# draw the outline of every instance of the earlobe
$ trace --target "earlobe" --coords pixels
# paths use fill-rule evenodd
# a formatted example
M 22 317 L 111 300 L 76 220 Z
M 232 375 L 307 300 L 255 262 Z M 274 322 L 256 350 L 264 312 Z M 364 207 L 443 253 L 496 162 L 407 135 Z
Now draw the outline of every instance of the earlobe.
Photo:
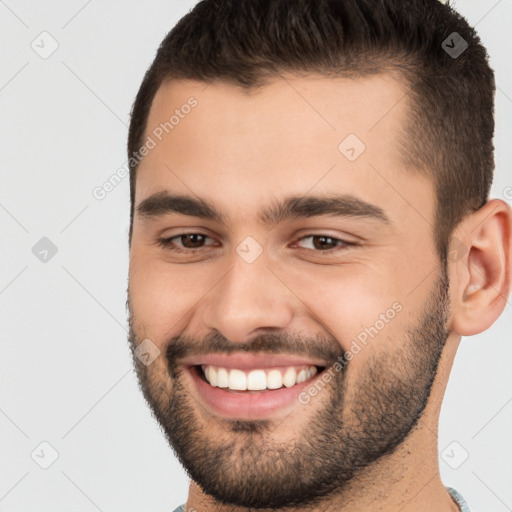
M 454 231 L 451 240 L 466 245 L 467 253 L 457 261 L 450 261 L 450 272 L 452 287 L 452 311 L 451 328 L 461 336 L 470 336 L 481 332 L 489 328 L 501 314 L 506 305 L 511 289 L 512 263 L 512 212 L 509 205 L 502 200 L 492 199 L 476 212 L 465 218 Z

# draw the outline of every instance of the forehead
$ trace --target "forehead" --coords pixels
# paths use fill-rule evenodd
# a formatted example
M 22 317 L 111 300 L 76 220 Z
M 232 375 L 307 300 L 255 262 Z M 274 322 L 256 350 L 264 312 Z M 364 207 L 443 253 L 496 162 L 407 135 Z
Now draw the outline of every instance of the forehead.
M 252 144 L 241 147 L 231 144 L 231 155 L 247 161 L 253 156 L 261 157 L 265 154 L 286 154 L 287 158 L 311 153 L 315 149 L 337 155 L 339 142 L 349 134 L 355 134 L 369 149 L 383 157 L 392 153 L 406 121 L 408 91 L 404 83 L 391 74 L 382 74 L 356 79 L 332 79 L 316 75 L 302 77 L 284 74 L 256 90 L 246 90 L 225 82 L 208 84 L 189 81 L 174 81 L 163 84 L 155 95 L 148 118 L 146 136 L 152 133 L 170 121 L 169 133 L 163 132 L 159 147 L 180 137 L 187 138 L 188 147 L 173 147 L 173 160 L 191 156 L 195 149 L 210 150 L 210 158 L 218 154 L 220 139 L 226 144 L 230 140 L 253 140 Z M 187 108 L 189 102 L 197 103 L 195 107 Z M 390 147 L 389 141 L 396 142 Z
M 407 196 L 418 203 L 426 217 L 432 213 L 433 197 L 430 183 L 417 173 L 408 172 L 404 165 L 402 140 L 409 106 L 407 86 L 391 74 L 379 74 L 368 77 L 335 79 L 316 75 L 302 76 L 283 74 L 257 90 L 246 91 L 236 85 L 220 82 L 208 84 L 183 80 L 165 83 L 157 91 L 150 110 L 144 140 L 151 139 L 154 145 L 139 165 L 136 188 L 136 204 L 151 194 L 167 189 L 215 200 L 228 200 L 241 212 L 242 205 L 259 204 L 270 196 L 299 195 L 336 192 L 358 196 L 375 204 L 394 200 L 394 206 L 403 212 L 411 206 Z M 427 197 L 412 198 L 415 192 Z

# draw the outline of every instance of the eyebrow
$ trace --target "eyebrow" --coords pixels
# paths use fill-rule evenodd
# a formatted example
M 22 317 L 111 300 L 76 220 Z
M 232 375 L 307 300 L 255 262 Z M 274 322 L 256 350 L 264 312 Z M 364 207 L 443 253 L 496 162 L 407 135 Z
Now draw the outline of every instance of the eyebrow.
M 273 201 L 269 207 L 259 213 L 258 218 L 259 222 L 265 225 L 270 225 L 290 219 L 320 216 L 354 217 L 374 219 L 387 224 L 391 224 L 390 219 L 381 208 L 351 195 L 322 196 L 295 196 Z M 208 201 L 203 199 L 185 195 L 176 195 L 170 194 L 166 191 L 162 191 L 153 194 L 142 201 L 136 208 L 137 214 L 143 218 L 154 219 L 174 213 L 216 221 L 226 224 L 226 218 Z

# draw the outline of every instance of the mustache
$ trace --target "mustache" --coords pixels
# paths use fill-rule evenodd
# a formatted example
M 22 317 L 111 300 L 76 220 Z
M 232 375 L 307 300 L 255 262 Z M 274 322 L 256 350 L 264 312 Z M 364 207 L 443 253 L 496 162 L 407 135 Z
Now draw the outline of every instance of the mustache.
M 214 332 L 200 339 L 189 336 L 177 336 L 170 339 L 165 349 L 165 355 L 168 362 L 175 366 L 179 360 L 187 357 L 211 354 L 251 353 L 258 354 L 283 354 L 324 360 L 332 365 L 344 354 L 344 350 L 335 338 L 318 335 L 313 337 L 298 333 L 265 333 L 243 342 L 232 342 L 218 332 Z

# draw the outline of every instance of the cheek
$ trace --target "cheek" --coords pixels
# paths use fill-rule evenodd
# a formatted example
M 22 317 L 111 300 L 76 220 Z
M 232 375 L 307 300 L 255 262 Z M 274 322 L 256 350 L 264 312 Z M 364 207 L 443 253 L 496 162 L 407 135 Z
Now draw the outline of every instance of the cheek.
M 315 317 L 318 324 L 335 336 L 344 350 L 350 350 L 356 340 L 362 346 L 370 341 L 378 343 L 381 338 L 397 326 L 403 306 L 403 296 L 398 287 L 394 285 L 389 273 L 380 271 L 365 264 L 360 263 L 346 266 L 313 266 L 306 272 L 302 269 L 288 270 L 283 279 L 292 289 L 307 307 L 304 314 Z
M 151 340 L 158 346 L 162 346 L 167 342 L 168 338 L 176 335 L 184 329 L 192 312 L 194 307 L 209 288 L 199 277 L 197 271 L 191 269 L 173 267 L 165 263 L 154 261 L 150 257 L 144 258 L 142 264 L 138 264 L 138 258 L 133 257 L 130 266 L 130 272 L 129 291 L 132 311 L 136 319 L 136 329 L 144 331 L 143 335 Z

